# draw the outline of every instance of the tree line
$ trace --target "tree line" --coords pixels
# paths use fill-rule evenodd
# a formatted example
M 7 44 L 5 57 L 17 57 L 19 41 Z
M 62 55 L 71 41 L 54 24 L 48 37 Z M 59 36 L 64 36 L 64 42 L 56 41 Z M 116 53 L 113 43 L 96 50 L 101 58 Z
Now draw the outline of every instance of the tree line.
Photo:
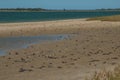
M 77 12 L 83 12 L 86 11 L 84 12 L 88 11 L 86 12 L 97 11 L 120 11 L 120 8 L 112 9 L 103 9 L 105 8 L 101 9 L 89 10 L 78 10 L 66 9 L 62 9 L 58 10 L 60 9 L 56 9 L 52 10 L 54 9 L 50 9 L 36 8 L 0 8 L 0 11 L 4 11 L 2 12 L 7 11 L 18 11 L 22 12 L 27 11 L 33 11 L 37 12 L 42 11 L 49 11 L 53 12 L 51 11 L 56 12 L 54 11 L 58 12 L 62 11 L 63 13 L 63 11 L 70 12 L 76 11 Z

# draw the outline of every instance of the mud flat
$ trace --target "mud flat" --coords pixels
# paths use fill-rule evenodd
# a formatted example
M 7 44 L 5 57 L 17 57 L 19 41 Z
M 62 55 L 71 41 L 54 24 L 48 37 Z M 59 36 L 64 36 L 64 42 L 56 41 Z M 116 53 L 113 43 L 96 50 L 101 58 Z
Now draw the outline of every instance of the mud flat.
M 113 69 L 114 66 L 120 64 L 120 22 L 99 21 L 87 21 L 79 19 L 75 19 L 73 20 L 66 20 L 54 21 L 38 22 L 22 23 L 18 23 L 0 24 L 0 36 L 2 37 L 15 36 L 28 36 L 47 34 L 74 34 L 75 36 L 63 40 L 52 42 L 48 42 L 32 45 L 24 49 L 17 50 L 13 50 L 8 53 L 8 55 L 0 57 L 0 80 L 84 80 L 86 76 L 90 78 L 94 71 L 100 70 L 105 68 L 108 69 Z

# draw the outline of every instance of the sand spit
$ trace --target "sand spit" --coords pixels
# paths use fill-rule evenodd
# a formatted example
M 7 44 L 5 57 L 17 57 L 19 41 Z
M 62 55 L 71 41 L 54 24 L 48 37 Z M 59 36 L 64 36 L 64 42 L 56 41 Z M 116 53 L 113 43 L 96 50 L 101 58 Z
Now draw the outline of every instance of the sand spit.
M 105 28 L 109 26 L 109 27 L 112 26 L 119 26 L 119 22 L 109 22 L 93 21 L 85 21 L 85 19 L 74 19 L 72 20 L 63 20 L 53 21 L 37 22 L 32 22 L 16 23 L 0 23 L 0 37 L 15 36 L 22 36 L 33 35 L 48 34 L 57 34 L 62 33 L 60 34 L 69 33 L 75 33 L 77 29 L 79 32 L 79 28 L 81 31 L 82 29 L 95 28 L 105 27 Z
M 31 46 L 25 49 L 19 50 L 14 50 L 9 52 L 8 55 L 0 57 L 0 80 L 84 80 L 86 76 L 91 76 L 94 71 L 99 70 L 104 68 L 109 69 L 111 69 L 113 65 L 114 66 L 120 64 L 120 22 L 114 22 L 94 21 L 88 21 L 76 19 L 77 20 L 67 20 L 42 22 L 24 23 L 18 23 L 0 24 L 0 36 L 2 37 L 13 36 L 30 35 L 51 34 L 62 34 L 64 33 L 75 34 L 75 36 L 71 38 L 65 40 L 53 42 L 48 42 Z

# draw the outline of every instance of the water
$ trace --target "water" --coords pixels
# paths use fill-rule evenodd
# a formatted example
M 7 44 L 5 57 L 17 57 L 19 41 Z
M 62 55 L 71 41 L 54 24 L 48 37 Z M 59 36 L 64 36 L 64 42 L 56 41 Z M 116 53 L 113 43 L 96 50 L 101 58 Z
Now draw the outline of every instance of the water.
M 14 37 L 0 38 L 0 55 L 5 55 L 5 54 L 7 51 L 17 49 L 26 48 L 31 45 L 43 42 L 48 41 L 53 41 L 62 40 L 69 37 L 67 36 L 69 35 L 42 35 L 40 36 L 28 36 L 24 37 L 26 36 L 22 37 Z
M 43 21 L 56 20 L 69 19 L 84 18 L 94 17 L 101 16 L 105 16 L 116 15 L 120 14 L 120 11 L 102 11 L 100 12 L 0 12 L 0 21 L 1 23 L 6 22 L 24 22 L 39 21 Z

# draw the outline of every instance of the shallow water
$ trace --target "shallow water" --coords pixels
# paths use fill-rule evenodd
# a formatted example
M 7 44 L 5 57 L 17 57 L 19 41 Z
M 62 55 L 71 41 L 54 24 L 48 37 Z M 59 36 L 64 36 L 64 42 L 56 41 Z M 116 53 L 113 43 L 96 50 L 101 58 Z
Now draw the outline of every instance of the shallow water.
M 69 37 L 67 36 L 69 35 L 62 34 L 64 35 L 48 35 L 34 36 L 28 36 L 14 37 L 0 38 L 0 55 L 5 55 L 5 54 L 7 51 L 17 49 L 26 48 L 31 45 L 44 42 L 47 41 L 53 41 L 62 40 Z

